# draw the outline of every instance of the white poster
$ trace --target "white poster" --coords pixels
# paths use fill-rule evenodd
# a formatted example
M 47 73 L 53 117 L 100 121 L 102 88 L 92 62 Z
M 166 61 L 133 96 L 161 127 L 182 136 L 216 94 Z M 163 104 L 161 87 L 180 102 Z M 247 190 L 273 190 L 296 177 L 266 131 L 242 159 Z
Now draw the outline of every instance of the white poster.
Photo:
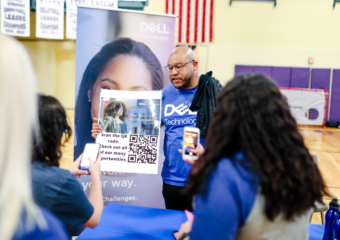
M 131 173 L 157 174 L 159 161 L 159 142 L 161 105 L 162 91 L 129 91 L 101 90 L 100 98 L 99 123 L 103 129 L 101 134 L 97 137 L 96 142 L 100 144 L 100 151 L 102 159 L 101 166 L 101 171 L 111 171 Z
M 71 39 L 76 39 L 77 27 L 77 6 L 91 6 L 92 4 L 92 0 L 66 0 L 66 9 L 67 7 L 66 14 L 66 38 Z
M 0 11 L 1 19 L 1 33 L 9 35 L 26 37 L 30 36 L 30 0 L 1 0 L 1 13 Z
M 36 37 L 42 38 L 55 39 L 64 39 L 64 0 L 36 0 Z
M 118 9 L 118 0 L 93 0 L 93 6 L 96 7 L 112 9 Z

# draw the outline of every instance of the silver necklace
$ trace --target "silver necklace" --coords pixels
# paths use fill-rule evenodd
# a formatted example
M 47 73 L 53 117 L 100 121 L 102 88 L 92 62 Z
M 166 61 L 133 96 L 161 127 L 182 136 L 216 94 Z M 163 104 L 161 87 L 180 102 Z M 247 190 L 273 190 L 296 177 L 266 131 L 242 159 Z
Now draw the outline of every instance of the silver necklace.
M 181 102 L 182 103 L 179 107 L 183 109 L 184 109 L 186 104 L 192 99 L 196 92 L 198 88 L 198 86 L 195 91 L 191 97 L 184 103 L 182 101 L 180 97 L 178 89 L 177 90 L 178 95 L 179 99 Z

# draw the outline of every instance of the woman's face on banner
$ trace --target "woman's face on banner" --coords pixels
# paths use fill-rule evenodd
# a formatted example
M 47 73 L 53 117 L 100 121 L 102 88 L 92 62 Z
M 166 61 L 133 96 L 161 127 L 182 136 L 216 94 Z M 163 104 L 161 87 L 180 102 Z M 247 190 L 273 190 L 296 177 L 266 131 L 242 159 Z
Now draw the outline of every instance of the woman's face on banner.
M 108 64 L 106 68 L 97 78 L 93 88 L 88 90 L 88 95 L 91 102 L 91 116 L 92 120 L 98 117 L 99 110 L 100 94 L 101 89 L 110 89 L 132 91 L 152 91 L 152 78 L 146 64 L 139 57 L 127 55 L 119 55 L 111 60 Z
M 120 106 L 119 110 L 118 110 L 116 115 L 118 116 L 122 116 L 123 112 L 123 108 L 124 107 Z

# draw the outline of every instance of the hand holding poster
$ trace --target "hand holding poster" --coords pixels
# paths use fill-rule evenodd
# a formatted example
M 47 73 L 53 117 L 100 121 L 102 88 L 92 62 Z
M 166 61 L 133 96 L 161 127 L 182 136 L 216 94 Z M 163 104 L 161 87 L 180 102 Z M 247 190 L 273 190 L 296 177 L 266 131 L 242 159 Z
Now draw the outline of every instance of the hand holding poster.
M 101 171 L 117 171 L 135 173 L 158 174 L 159 138 L 160 122 L 161 100 L 162 95 L 161 91 L 125 91 L 101 90 L 100 99 L 99 123 L 103 129 L 102 133 L 98 135 L 96 142 L 100 144 L 100 151 L 102 159 L 101 166 Z

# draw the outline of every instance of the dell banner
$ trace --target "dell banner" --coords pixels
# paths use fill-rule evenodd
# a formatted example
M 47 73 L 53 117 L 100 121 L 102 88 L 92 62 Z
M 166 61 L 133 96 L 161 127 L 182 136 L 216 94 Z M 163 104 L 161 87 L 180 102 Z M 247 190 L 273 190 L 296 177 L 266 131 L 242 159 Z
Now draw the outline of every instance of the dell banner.
M 1 28 L 1 33 L 9 35 L 26 37 L 30 37 L 30 5 L 29 1 L 25 0 L 1 0 L 0 4 L 1 6 L 1 10 L 0 14 L 1 18 L 1 23 L 0 30 Z
M 92 123 L 98 121 L 99 123 L 107 121 L 115 122 L 113 118 L 121 113 L 116 127 L 112 127 L 112 137 L 130 135 L 129 140 L 121 138 L 121 144 L 125 141 L 129 141 L 127 146 L 139 144 L 139 135 L 150 135 L 149 140 L 151 145 L 147 149 L 152 149 L 153 145 L 158 146 L 158 151 L 151 151 L 151 155 L 159 153 L 157 165 L 157 170 L 151 170 L 147 173 L 136 173 L 136 171 L 124 172 L 114 169 L 102 172 L 101 178 L 105 205 L 110 202 L 114 202 L 149 207 L 164 208 L 164 201 L 162 195 L 162 185 L 161 172 L 164 158 L 163 151 L 163 144 L 164 132 L 156 129 L 159 123 L 156 115 L 146 108 L 151 104 L 157 107 L 160 97 L 152 97 L 152 102 L 143 100 L 137 100 L 145 98 L 137 92 L 148 91 L 157 91 L 161 90 L 170 83 L 167 74 L 164 69 L 169 55 L 173 49 L 174 41 L 175 17 L 161 14 L 151 14 L 143 12 L 102 9 L 85 7 L 78 7 L 76 58 L 76 80 L 75 135 L 74 158 L 78 158 L 84 150 L 86 144 L 95 142 L 91 135 Z M 81 176 L 79 180 L 87 194 L 91 184 L 89 176 Z M 136 162 L 130 163 L 131 166 L 141 164 L 142 168 L 152 168 L 151 163 L 156 161 L 138 161 L 140 156 L 136 155 Z M 138 91 L 134 94 L 125 94 L 121 96 L 113 92 L 103 96 L 103 90 Z M 152 121 L 145 121 L 150 118 L 142 119 L 144 115 L 152 115 Z M 105 160 L 117 158 L 117 156 L 105 156 Z M 146 107 L 138 107 L 141 101 Z M 131 138 L 134 133 L 137 137 Z M 128 158 L 133 162 L 132 156 Z M 133 152 L 126 150 L 131 155 Z M 133 120 L 134 116 L 138 116 Z

